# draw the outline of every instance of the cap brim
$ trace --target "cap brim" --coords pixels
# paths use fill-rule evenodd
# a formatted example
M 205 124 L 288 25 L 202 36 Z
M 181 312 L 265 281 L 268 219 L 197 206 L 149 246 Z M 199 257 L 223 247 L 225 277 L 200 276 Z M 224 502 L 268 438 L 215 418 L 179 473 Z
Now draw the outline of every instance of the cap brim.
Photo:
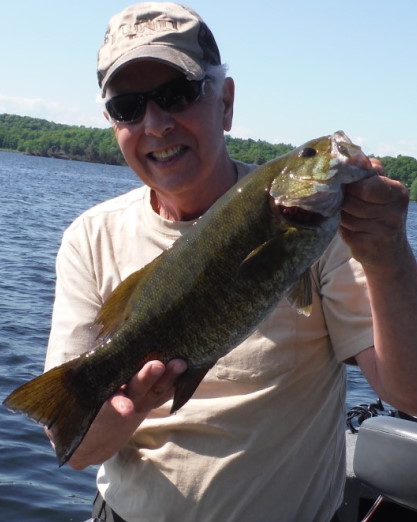
M 140 47 L 132 50 L 121 57 L 108 69 L 106 74 L 102 81 L 101 87 L 102 91 L 102 96 L 104 97 L 109 82 L 121 68 L 132 62 L 137 61 L 153 60 L 161 62 L 178 69 L 191 79 L 200 80 L 205 76 L 205 71 L 204 67 L 186 54 L 168 46 L 151 44 L 149 45 Z

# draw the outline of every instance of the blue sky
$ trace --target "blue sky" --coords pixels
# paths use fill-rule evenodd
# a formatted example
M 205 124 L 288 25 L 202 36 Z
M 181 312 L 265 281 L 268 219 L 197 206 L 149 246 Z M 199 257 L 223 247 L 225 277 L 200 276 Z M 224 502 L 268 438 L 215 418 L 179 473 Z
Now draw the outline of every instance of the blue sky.
M 247 2 L 243 0 L 191 0 L 185 3 L 200 13 L 212 30 L 218 43 L 222 57 L 236 83 L 235 115 L 232 136 L 298 145 L 312 138 L 342 129 L 369 154 L 396 156 L 400 154 L 417 157 L 417 4 L 414 0 L 355 0 L 346 1 L 326 0 L 262 0 Z M 108 19 L 132 2 L 115 0 L 3 0 L 0 7 L 0 45 L 2 49 L 2 62 L 0 88 L 0 113 L 5 112 L 42 118 L 61 123 L 99 127 L 107 126 L 97 102 L 98 89 L 95 70 L 97 49 L 102 40 Z

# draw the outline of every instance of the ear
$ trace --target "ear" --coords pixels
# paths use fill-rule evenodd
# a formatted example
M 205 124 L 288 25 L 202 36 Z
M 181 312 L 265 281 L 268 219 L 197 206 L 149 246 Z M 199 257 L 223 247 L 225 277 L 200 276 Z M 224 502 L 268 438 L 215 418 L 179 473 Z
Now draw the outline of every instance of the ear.
M 106 120 L 110 123 L 113 128 L 114 132 L 116 129 L 116 124 L 111 118 L 107 112 L 108 111 L 103 111 L 103 114 Z
M 223 87 L 223 101 L 224 105 L 223 126 L 224 131 L 230 131 L 232 125 L 235 88 L 234 80 L 230 77 L 226 77 Z
M 117 140 L 117 133 L 118 127 L 116 123 L 110 118 L 109 114 L 105 111 L 103 111 L 103 114 L 105 118 L 111 125 L 113 129 L 116 138 Z

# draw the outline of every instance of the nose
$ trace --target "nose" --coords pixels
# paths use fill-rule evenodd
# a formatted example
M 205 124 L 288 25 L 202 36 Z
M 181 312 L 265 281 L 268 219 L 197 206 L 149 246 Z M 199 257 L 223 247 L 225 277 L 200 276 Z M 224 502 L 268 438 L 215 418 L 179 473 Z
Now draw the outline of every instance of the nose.
M 173 117 L 170 113 L 161 109 L 153 100 L 149 100 L 147 104 L 146 110 L 143 121 L 144 130 L 146 135 L 157 137 L 165 137 L 175 126 Z

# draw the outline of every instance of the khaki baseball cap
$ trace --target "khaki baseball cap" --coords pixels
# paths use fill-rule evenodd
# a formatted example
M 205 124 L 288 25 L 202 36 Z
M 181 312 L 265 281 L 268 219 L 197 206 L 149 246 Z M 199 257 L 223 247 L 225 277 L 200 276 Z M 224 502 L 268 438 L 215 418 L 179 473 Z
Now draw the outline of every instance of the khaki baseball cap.
M 118 14 L 111 18 L 105 35 L 104 42 L 99 50 L 98 57 L 98 80 L 104 98 L 107 84 L 114 74 L 122 67 L 131 61 L 150 59 L 159 61 L 175 67 L 185 74 L 190 79 L 202 80 L 208 65 L 217 65 L 221 63 L 220 54 L 213 35 L 208 27 L 196 12 L 180 4 L 168 2 L 144 2 L 131 5 Z

